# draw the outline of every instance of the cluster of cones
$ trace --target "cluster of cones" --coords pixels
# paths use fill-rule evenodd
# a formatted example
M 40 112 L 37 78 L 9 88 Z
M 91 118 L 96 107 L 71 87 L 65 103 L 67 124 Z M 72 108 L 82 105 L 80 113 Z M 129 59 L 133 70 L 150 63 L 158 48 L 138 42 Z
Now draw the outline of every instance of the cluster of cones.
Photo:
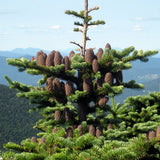
M 62 81 L 61 81 L 57 78 L 54 79 L 54 83 L 51 77 L 49 77 L 48 79 L 47 77 L 46 86 L 46 90 L 50 91 L 48 92 L 53 92 L 54 90 L 58 92 L 65 92 L 66 96 L 68 96 L 72 94 L 74 90 L 73 83 L 70 81 L 69 80 L 65 83 Z
M 74 51 L 71 51 L 69 57 L 67 56 L 66 55 L 63 59 L 63 57 L 60 53 L 60 52 L 54 50 L 48 54 L 48 55 L 41 50 L 42 51 L 37 52 L 36 57 L 37 66 L 38 65 L 48 66 L 46 67 L 54 66 L 64 64 L 65 64 L 65 70 L 70 70 L 70 67 L 71 59 L 74 55 L 75 54 Z
M 38 65 L 47 66 L 47 67 L 59 65 L 64 64 L 65 66 L 65 71 L 70 70 L 71 68 L 71 58 L 75 55 L 74 51 L 70 51 L 69 57 L 67 56 L 63 57 L 60 53 L 60 52 L 53 50 L 52 52 L 47 55 L 47 54 L 42 51 L 37 52 L 36 59 L 37 66 Z M 66 96 L 73 94 L 75 90 L 74 87 L 73 83 L 69 80 L 64 83 L 64 82 L 57 78 L 53 80 L 50 76 L 46 81 L 46 88 L 50 93 L 54 92 L 61 93 L 56 95 L 55 98 L 59 103 L 65 104 L 67 101 Z M 107 83 L 111 86 L 113 85 L 114 79 L 115 77 L 116 79 L 116 83 L 120 84 L 123 80 L 122 71 L 118 70 L 116 73 L 108 72 L 101 76 L 101 78 L 96 80 L 95 87 L 95 89 L 100 89 L 98 88 L 102 87 L 103 83 Z M 86 63 L 88 63 L 92 64 L 92 69 L 95 74 L 99 71 L 99 62 L 102 58 L 103 53 L 103 49 L 101 47 L 95 55 L 92 48 L 86 50 L 86 53 L 84 59 Z M 54 116 L 56 121 L 60 121 L 61 119 L 65 119 L 65 121 L 67 121 L 71 120 L 71 112 L 69 108 L 65 108 L 63 112 L 59 110 L 55 110 L 55 116 Z M 93 83 L 91 79 L 89 78 L 84 78 L 83 81 L 83 90 L 88 92 L 89 94 L 92 93 L 93 89 Z M 97 129 L 92 125 L 91 124 L 88 128 L 88 132 L 95 136 L 99 137 L 102 133 L 102 127 L 98 127 Z M 108 102 L 109 98 L 101 94 L 98 98 L 98 104 L 99 106 L 103 106 Z M 82 79 L 82 74 L 83 76 L 82 70 L 78 70 L 78 79 Z M 72 135 L 73 129 L 76 127 L 70 127 L 67 132 L 71 135 Z M 105 47 L 106 48 L 110 50 L 111 50 L 111 46 L 107 43 Z M 109 62 L 108 65 L 109 65 L 113 62 Z M 81 130 L 80 133 L 84 133 Z M 79 128 L 81 128 L 80 125 Z
M 87 129 L 86 129 L 88 132 L 89 133 L 92 135 L 97 137 L 97 138 L 103 135 L 103 128 L 102 126 L 96 127 L 95 126 L 91 124 L 92 125 L 87 125 Z M 64 136 L 65 138 L 70 137 L 74 138 L 73 137 L 73 133 L 74 129 L 78 129 L 81 136 L 82 135 L 84 134 L 84 127 L 83 129 L 82 125 L 77 125 L 79 126 L 70 126 L 70 127 L 66 129 L 66 134 Z M 45 137 L 42 137 L 42 138 L 38 140 L 36 137 L 32 137 L 31 140 L 31 142 L 41 143 L 45 143 Z M 57 132 L 59 130 L 56 128 L 55 127 L 52 131 L 53 134 Z M 107 129 L 112 129 L 112 127 L 110 128 L 110 123 L 107 128 Z
M 100 135 L 101 137 L 103 132 L 103 127 L 100 126 L 100 127 L 95 128 L 94 125 L 87 125 L 88 132 L 92 135 L 97 137 L 97 139 Z M 158 139 L 158 140 L 160 139 L 159 134 L 160 136 L 160 126 L 158 126 L 156 131 L 154 130 L 149 130 L 148 133 L 145 133 L 146 139 L 146 140 L 150 140 L 154 138 Z M 76 126 L 74 127 L 72 126 L 67 129 L 66 130 L 66 135 L 63 136 L 65 137 L 73 137 L 73 131 L 74 129 L 78 129 L 80 131 L 80 135 L 83 135 L 83 129 L 82 125 L 78 125 L 80 126 Z M 36 137 L 32 137 L 31 140 L 31 142 L 40 143 L 46 143 L 45 137 L 43 137 L 39 140 L 38 141 Z M 57 132 L 58 129 L 56 128 L 55 127 L 52 131 L 53 134 Z M 112 125 L 110 123 L 107 128 L 108 129 L 112 129 Z
M 64 64 L 65 66 L 65 71 L 72 69 L 70 68 L 71 62 L 71 58 L 74 56 L 75 52 L 73 51 L 70 52 L 69 57 L 67 56 L 63 57 L 60 53 L 60 52 L 53 50 L 52 52 L 47 55 L 47 54 L 42 51 L 37 52 L 36 59 L 37 65 L 42 65 L 50 67 L 50 66 L 54 66 Z M 99 70 L 99 65 L 98 61 L 101 60 L 103 53 L 103 49 L 101 48 L 100 47 L 98 51 L 95 55 L 92 48 L 88 49 L 87 48 L 86 53 L 84 58 L 85 60 L 85 62 L 93 64 L 92 65 L 92 69 L 94 73 L 97 73 Z M 122 71 L 119 68 L 116 73 L 108 72 L 107 72 L 103 78 L 103 82 L 101 78 L 101 80 L 97 81 L 97 88 L 101 87 L 103 83 L 104 82 L 109 84 L 112 85 L 114 81 L 114 77 L 116 79 L 116 83 L 118 84 L 122 83 L 123 79 Z M 78 78 L 82 78 L 82 72 L 83 71 L 79 70 Z M 109 43 L 107 43 L 105 47 L 106 49 L 107 47 L 110 51 L 111 49 L 111 47 Z M 113 62 L 109 62 L 108 64 L 112 63 Z M 89 82 L 87 79 L 88 83 L 90 83 L 92 82 Z M 85 79 L 84 81 L 86 81 Z M 90 89 L 92 89 L 91 87 Z

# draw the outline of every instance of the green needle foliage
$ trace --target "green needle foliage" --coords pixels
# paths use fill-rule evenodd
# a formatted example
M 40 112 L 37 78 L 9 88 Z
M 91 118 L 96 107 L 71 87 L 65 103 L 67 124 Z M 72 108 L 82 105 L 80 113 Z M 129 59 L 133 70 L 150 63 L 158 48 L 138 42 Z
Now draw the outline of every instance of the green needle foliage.
M 3 146 L 11 151 L 9 155 L 16 160 L 54 160 L 95 160 L 99 159 L 110 160 L 122 160 L 131 159 L 129 160 L 143 159 L 160 158 L 159 134 L 160 132 L 160 92 L 156 93 L 151 93 L 147 96 L 128 97 L 123 104 L 115 104 L 114 97 L 119 94 L 122 94 L 124 88 L 143 88 L 143 84 L 138 84 L 133 80 L 126 82 L 123 81 L 123 70 L 132 68 L 130 61 L 140 60 L 144 62 L 148 62 L 148 57 L 157 53 L 159 51 L 149 51 L 143 52 L 142 50 L 138 51 L 132 46 L 119 51 L 112 49 L 108 43 L 103 50 L 101 49 L 95 54 L 93 49 L 86 49 L 83 45 L 81 52 L 76 54 L 72 50 L 69 56 L 62 57 L 58 51 L 53 51 L 47 56 L 43 51 L 37 52 L 36 60 L 18 59 L 7 59 L 7 63 L 17 67 L 20 72 L 25 71 L 29 74 L 36 75 L 43 75 L 43 78 L 38 81 L 38 86 L 29 86 L 12 80 L 6 76 L 5 77 L 11 88 L 15 88 L 19 91 L 17 96 L 28 98 L 35 107 L 30 109 L 31 112 L 36 111 L 40 112 L 42 118 L 35 124 L 34 128 L 38 129 L 39 133 L 33 137 L 28 138 L 22 141 L 21 144 L 17 144 L 9 142 Z M 88 10 L 88 1 L 85 0 L 85 10 L 79 13 L 74 11 L 66 11 L 67 14 L 75 16 L 84 20 L 83 23 L 75 22 L 75 25 L 82 26 L 86 29 L 89 25 L 105 24 L 101 21 L 91 22 L 92 17 L 88 15 L 91 11 L 99 9 L 98 7 Z M 4 159 L 8 159 L 7 152 L 2 155 Z M 106 103 L 111 99 L 111 105 Z M 87 40 L 87 35 L 84 39 Z M 76 31 L 81 31 L 77 29 Z

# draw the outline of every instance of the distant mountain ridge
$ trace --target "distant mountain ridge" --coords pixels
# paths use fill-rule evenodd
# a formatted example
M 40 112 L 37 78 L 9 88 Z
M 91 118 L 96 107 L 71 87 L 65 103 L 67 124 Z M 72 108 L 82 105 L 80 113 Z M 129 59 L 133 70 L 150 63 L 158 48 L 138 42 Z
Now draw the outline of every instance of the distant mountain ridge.
M 0 50 L 0 57 L 8 57 L 13 58 L 22 57 L 27 55 L 32 56 L 36 56 L 36 53 L 41 50 L 47 54 L 48 54 L 53 50 L 47 50 L 38 48 L 34 48 L 30 47 L 28 48 L 24 48 L 26 49 L 21 48 L 17 48 L 9 51 L 4 51 Z M 55 50 L 58 51 L 64 56 L 64 55 L 68 55 L 72 49 L 66 49 L 62 50 Z
M 6 51 L 0 50 L 0 56 L 2 57 L 6 57 L 15 58 L 25 56 L 25 55 L 36 56 L 36 53 L 41 50 L 42 50 L 47 54 L 48 54 L 53 50 L 47 50 L 38 48 L 34 48 L 30 47 L 28 48 L 14 48 L 16 49 Z M 63 56 L 68 55 L 69 55 L 70 51 L 74 50 L 75 52 L 75 48 L 68 48 L 66 49 L 60 49 L 56 50 L 59 51 Z M 159 50 L 159 54 L 157 55 L 155 55 L 155 57 L 159 57 L 160 59 L 160 49 L 157 50 Z M 121 48 L 115 48 L 113 49 L 120 50 L 121 50 Z M 95 49 L 95 51 L 96 53 L 98 49 Z
M 40 76 L 35 76 L 29 75 L 24 72 L 20 73 L 18 72 L 17 68 L 9 65 L 7 65 L 6 58 L 19 58 L 23 57 L 30 60 L 32 56 L 36 56 L 36 53 L 42 49 L 36 48 L 28 48 L 24 49 L 20 48 L 18 48 L 11 51 L 0 51 L 0 84 L 8 85 L 7 81 L 5 80 L 4 75 L 5 75 L 9 76 L 12 80 L 17 81 L 30 85 L 37 85 L 37 82 L 40 78 Z M 155 56 L 149 57 L 149 61 L 145 63 L 142 62 L 138 60 L 130 63 L 133 65 L 132 69 L 126 70 L 123 71 L 124 82 L 125 81 L 126 82 L 132 79 L 139 83 L 143 83 L 148 81 L 160 78 L 160 57 L 158 58 L 157 58 Z M 72 49 L 67 49 L 65 50 L 59 50 L 62 55 L 64 56 L 69 54 L 71 50 Z M 48 54 L 52 51 L 42 50 L 46 53 Z M 96 54 L 96 49 L 95 52 Z

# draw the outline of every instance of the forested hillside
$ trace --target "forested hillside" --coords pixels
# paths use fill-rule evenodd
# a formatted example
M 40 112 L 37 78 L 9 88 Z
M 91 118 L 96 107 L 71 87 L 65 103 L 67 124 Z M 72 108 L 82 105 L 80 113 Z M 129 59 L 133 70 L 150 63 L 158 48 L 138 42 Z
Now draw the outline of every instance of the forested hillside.
M 40 117 L 41 116 L 37 113 L 32 113 L 34 114 L 28 112 L 29 108 L 29 101 L 23 98 L 17 98 L 16 95 L 16 90 L 15 90 L 3 85 L 0 85 L 0 150 L 2 150 L 2 148 L 3 144 L 8 142 L 9 141 L 13 141 L 18 143 L 22 141 L 24 138 L 34 136 L 32 135 L 36 135 L 37 132 L 33 127 L 35 123 Z

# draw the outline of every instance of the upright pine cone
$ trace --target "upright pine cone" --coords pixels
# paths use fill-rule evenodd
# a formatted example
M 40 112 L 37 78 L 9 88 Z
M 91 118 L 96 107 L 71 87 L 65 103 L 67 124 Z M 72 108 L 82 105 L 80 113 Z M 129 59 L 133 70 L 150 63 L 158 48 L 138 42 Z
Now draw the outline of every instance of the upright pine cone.
M 91 63 L 92 63 L 92 62 L 94 58 L 94 54 L 93 49 L 87 49 L 86 52 L 85 57 L 85 61 Z
M 98 137 L 102 136 L 103 132 L 103 128 L 104 127 L 100 126 L 96 129 L 96 137 Z
M 72 94 L 74 90 L 73 85 L 74 84 L 70 81 L 66 81 L 68 82 L 65 84 L 65 94 L 68 96 Z
M 57 77 L 54 81 L 53 86 L 54 90 L 59 91 L 61 90 L 61 84 L 58 78 Z
M 54 66 L 54 58 L 56 51 L 54 50 L 50 53 L 49 54 L 47 57 L 46 62 L 46 66 L 51 67 L 49 66 Z
M 65 70 L 65 71 L 70 70 L 70 62 L 68 56 L 65 56 L 64 58 Z
M 54 63 L 55 67 L 56 65 L 60 65 L 62 62 L 62 57 L 60 53 L 60 52 L 57 51 L 55 54 L 54 59 Z
M 73 137 L 73 130 L 74 128 L 72 126 L 70 127 L 66 130 L 67 134 L 67 137 Z
M 37 65 L 46 65 L 46 59 L 47 57 L 46 52 L 45 54 L 42 50 L 38 52 L 37 51 L 36 58 Z
M 156 137 L 156 132 L 153 130 L 149 130 L 148 133 L 148 140 L 149 140 Z
M 44 138 L 43 136 L 39 141 L 39 143 L 41 143 L 45 144 L 46 140 L 45 136 Z
M 103 97 L 99 99 L 98 104 L 98 105 L 102 107 L 102 106 L 106 105 L 107 101 L 108 103 L 109 98 L 107 97 Z
M 123 81 L 123 77 L 122 70 L 120 68 L 115 74 L 116 82 L 117 84 L 121 84 Z
M 61 111 L 60 110 L 56 110 L 55 113 L 55 120 L 57 121 L 61 120 Z
M 89 93 L 91 93 L 93 89 L 93 84 L 91 80 L 86 78 L 83 80 L 83 90 L 85 90 Z
M 66 107 L 66 109 L 65 107 L 63 113 L 65 121 L 67 121 L 71 120 L 71 114 L 70 109 Z
M 53 85 L 52 78 L 48 77 L 50 78 L 47 78 L 46 85 L 46 90 L 49 90 L 47 91 L 52 92 L 54 88 L 53 89 Z
M 33 142 L 37 143 L 38 142 L 36 137 L 32 137 L 31 140 L 31 142 Z
M 160 137 L 159 138 L 160 134 L 159 136 L 160 132 L 160 126 L 158 126 L 156 132 L 156 138 L 159 139 Z
M 83 129 L 82 125 L 80 125 L 76 128 L 79 130 L 80 136 L 84 135 L 83 134 Z
M 72 50 L 69 55 L 69 60 L 71 63 L 71 59 L 75 54 L 75 52 Z
M 113 84 L 113 80 L 114 78 L 112 73 L 110 72 L 109 72 L 105 74 L 104 82 L 109 84 L 111 86 Z
M 102 57 L 103 53 L 103 49 L 101 48 L 100 47 L 97 53 L 96 54 L 98 62 Z
M 97 73 L 99 69 L 99 65 L 97 60 L 95 58 L 92 62 L 92 69 L 94 73 Z
M 109 48 L 107 49 L 111 50 L 111 46 L 108 42 L 105 47 L 105 48 Z
M 96 135 L 96 131 L 94 126 L 93 125 L 89 125 L 89 133 L 94 136 Z

